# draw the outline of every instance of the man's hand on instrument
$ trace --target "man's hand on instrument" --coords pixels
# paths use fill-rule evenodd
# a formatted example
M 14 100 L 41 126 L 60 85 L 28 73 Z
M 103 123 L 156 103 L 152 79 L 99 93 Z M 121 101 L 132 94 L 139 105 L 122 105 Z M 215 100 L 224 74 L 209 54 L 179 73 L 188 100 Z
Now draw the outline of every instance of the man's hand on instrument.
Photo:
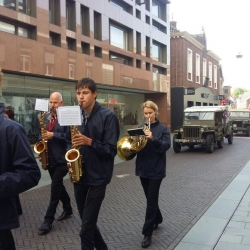
M 72 139 L 72 147 L 74 148 L 78 147 L 82 145 L 87 145 L 91 146 L 92 144 L 92 139 L 89 138 L 79 133 L 80 134 L 75 134 L 73 138 Z
M 42 134 L 42 139 L 45 140 L 49 140 L 53 138 L 53 132 L 46 131 L 46 132 Z

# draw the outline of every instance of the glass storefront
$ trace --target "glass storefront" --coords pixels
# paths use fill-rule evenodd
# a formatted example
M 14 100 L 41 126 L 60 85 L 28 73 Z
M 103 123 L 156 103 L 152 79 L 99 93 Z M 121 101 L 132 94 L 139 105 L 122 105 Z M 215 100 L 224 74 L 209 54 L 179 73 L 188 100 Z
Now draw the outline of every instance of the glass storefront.
M 65 81 L 43 78 L 19 75 L 4 73 L 2 82 L 2 86 L 0 86 L 0 101 L 4 103 L 7 106 L 13 106 L 14 108 L 16 121 L 23 125 L 30 139 L 31 144 L 37 142 L 37 137 L 39 133 L 39 129 L 38 111 L 35 111 L 35 105 L 36 99 L 49 99 L 50 94 L 56 91 L 62 94 L 65 106 L 77 105 L 77 101 L 75 93 L 75 81 Z M 121 133 L 120 134 L 120 138 L 127 134 L 127 129 L 136 127 L 144 121 L 140 106 L 144 101 L 145 98 L 143 94 L 128 92 L 99 89 L 98 92 L 97 100 L 102 105 L 114 111 L 119 121 Z

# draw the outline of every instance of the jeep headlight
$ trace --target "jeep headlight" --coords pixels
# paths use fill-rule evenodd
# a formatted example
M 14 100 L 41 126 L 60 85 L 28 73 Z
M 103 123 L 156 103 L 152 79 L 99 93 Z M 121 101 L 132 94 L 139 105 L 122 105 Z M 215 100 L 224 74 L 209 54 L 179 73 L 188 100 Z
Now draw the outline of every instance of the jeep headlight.
M 203 133 L 204 132 L 204 128 L 200 128 L 200 132 Z
M 237 126 L 237 124 L 233 124 L 233 127 L 236 128 Z
M 180 132 L 183 132 L 183 128 L 180 128 Z

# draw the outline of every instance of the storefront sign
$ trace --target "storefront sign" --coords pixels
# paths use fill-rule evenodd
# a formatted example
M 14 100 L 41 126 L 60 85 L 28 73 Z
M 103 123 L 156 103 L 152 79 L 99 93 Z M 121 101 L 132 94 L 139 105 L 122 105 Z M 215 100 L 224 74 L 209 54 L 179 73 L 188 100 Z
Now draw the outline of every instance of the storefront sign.
M 187 88 L 187 95 L 194 95 L 195 93 L 195 88 Z

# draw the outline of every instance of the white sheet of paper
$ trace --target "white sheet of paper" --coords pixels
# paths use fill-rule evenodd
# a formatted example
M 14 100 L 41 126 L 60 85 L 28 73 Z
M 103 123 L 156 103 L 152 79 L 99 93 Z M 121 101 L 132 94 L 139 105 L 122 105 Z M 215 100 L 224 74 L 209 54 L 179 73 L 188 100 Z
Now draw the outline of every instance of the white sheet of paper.
M 40 111 L 48 111 L 48 105 L 49 107 L 48 100 L 38 99 L 37 100 L 36 98 L 35 109 L 35 110 Z
M 60 106 L 62 107 L 58 107 L 57 112 L 58 117 L 58 121 L 61 126 L 68 126 L 81 125 L 81 115 L 80 106 Z

